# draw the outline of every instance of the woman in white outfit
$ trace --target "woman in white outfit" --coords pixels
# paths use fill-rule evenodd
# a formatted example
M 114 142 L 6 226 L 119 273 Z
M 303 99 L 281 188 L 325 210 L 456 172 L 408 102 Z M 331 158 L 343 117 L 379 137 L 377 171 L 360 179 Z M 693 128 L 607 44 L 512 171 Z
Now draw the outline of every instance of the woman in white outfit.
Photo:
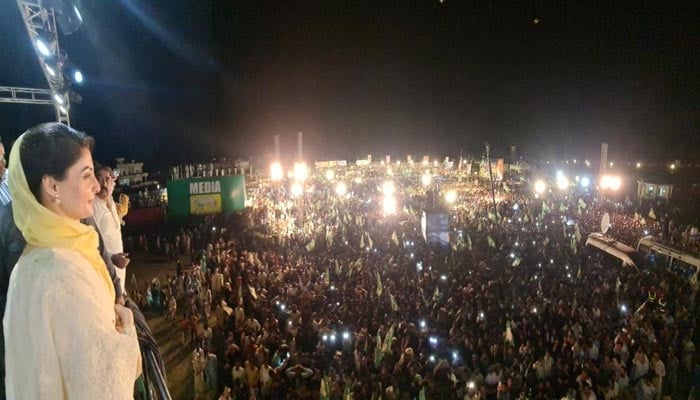
M 99 188 L 93 169 L 91 153 L 94 141 L 91 137 L 58 123 L 47 123 L 30 129 L 17 139 L 10 154 L 9 184 L 13 202 L 13 215 L 16 224 L 26 240 L 27 246 L 14 269 L 10 279 L 4 325 L 7 373 L 6 377 L 7 397 L 13 399 L 133 399 L 134 382 L 140 374 L 140 354 L 131 310 L 115 304 L 114 287 L 98 249 L 98 235 L 94 228 L 80 223 L 80 219 L 92 216 L 94 197 Z

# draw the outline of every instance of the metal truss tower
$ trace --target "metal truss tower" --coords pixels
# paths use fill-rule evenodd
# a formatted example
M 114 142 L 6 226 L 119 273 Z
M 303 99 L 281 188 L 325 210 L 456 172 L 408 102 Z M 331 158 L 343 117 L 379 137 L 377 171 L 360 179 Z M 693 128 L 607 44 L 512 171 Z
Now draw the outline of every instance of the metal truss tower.
M 70 98 L 66 88 L 66 82 L 64 77 L 62 61 L 63 57 L 59 46 L 55 12 L 53 8 L 44 7 L 44 0 L 17 0 L 17 4 L 24 22 L 26 30 L 50 89 L 39 89 L 12 87 L 0 87 L 0 103 L 10 103 L 52 105 L 55 109 L 57 122 L 58 121 L 70 126 Z

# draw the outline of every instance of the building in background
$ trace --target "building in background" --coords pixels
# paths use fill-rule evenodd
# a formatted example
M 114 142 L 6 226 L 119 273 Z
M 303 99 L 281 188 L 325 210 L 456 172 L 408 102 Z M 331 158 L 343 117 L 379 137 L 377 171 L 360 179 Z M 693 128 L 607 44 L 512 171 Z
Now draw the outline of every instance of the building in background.
M 672 194 L 674 185 L 666 183 L 665 184 L 657 183 L 645 182 L 641 180 L 637 182 L 638 184 L 637 196 L 640 203 L 645 201 L 654 200 L 661 200 L 670 201 Z

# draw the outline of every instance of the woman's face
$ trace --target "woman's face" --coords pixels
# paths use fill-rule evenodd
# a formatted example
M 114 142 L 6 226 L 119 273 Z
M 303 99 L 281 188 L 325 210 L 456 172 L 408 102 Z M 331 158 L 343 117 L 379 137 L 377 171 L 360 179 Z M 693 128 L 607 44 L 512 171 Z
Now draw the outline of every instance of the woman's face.
M 72 219 L 77 220 L 89 217 L 93 215 L 93 203 L 95 195 L 99 190 L 99 184 L 96 179 L 94 173 L 92 156 L 88 148 L 81 148 L 80 157 L 68 170 L 63 181 L 56 181 L 57 193 L 60 202 L 53 209 L 58 214 Z

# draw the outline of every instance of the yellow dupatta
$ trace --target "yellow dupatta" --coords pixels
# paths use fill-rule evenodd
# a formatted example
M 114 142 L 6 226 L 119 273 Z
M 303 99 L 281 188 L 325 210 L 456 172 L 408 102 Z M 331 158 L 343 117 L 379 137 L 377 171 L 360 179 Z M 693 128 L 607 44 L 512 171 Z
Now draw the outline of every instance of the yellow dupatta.
M 9 159 L 9 176 L 8 180 L 10 192 L 12 199 L 12 208 L 15 224 L 22 233 L 28 245 L 43 248 L 60 248 L 76 251 L 88 260 L 93 268 L 104 280 L 110 293 L 110 298 L 115 299 L 115 290 L 105 264 L 98 250 L 99 238 L 94 228 L 83 224 L 79 221 L 57 215 L 42 205 L 30 190 L 24 172 L 20 157 L 20 151 L 25 134 L 24 132 L 13 144 Z

